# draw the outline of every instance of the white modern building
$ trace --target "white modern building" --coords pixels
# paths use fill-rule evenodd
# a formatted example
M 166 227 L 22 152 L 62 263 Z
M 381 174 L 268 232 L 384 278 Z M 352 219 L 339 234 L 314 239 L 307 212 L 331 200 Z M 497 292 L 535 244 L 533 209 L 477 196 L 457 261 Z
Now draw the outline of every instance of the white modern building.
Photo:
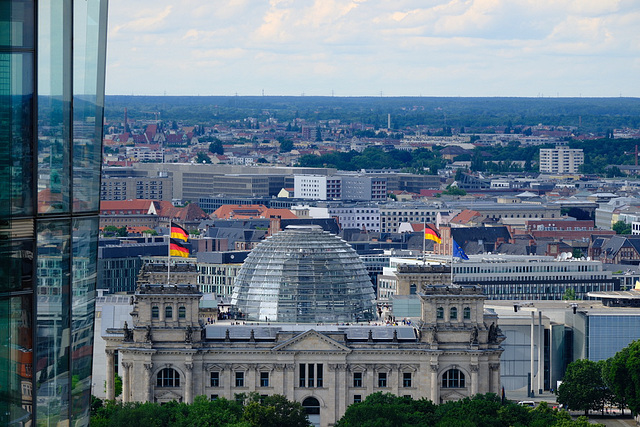
M 556 146 L 556 148 L 550 149 L 540 149 L 540 173 L 563 174 L 575 174 L 579 172 L 579 168 L 584 162 L 584 154 L 582 149 L 572 149 L 565 146 Z
M 561 259 L 545 256 L 491 255 L 471 255 L 468 260 L 453 263 L 453 283 L 457 285 L 480 285 L 489 300 L 561 300 L 567 290 L 575 290 L 576 298 L 584 300 L 590 299 L 587 293 L 598 291 L 615 291 L 619 285 L 619 280 L 612 277 L 612 272 L 603 270 L 603 264 L 599 261 L 567 258 Z M 385 269 L 378 282 L 378 300 L 389 300 L 395 295 L 401 295 L 409 293 L 399 288 L 396 274 L 400 265 L 422 265 L 424 261 L 414 258 L 390 258 L 390 267 Z M 445 264 L 451 262 L 447 259 L 442 258 L 427 262 L 433 264 L 440 263 Z
M 439 209 L 437 205 L 431 204 L 404 202 L 406 203 L 399 202 L 380 205 L 380 218 L 381 222 L 380 231 L 384 233 L 394 233 L 399 231 L 398 228 L 402 223 L 435 223 Z
M 374 204 L 358 204 L 354 205 L 347 205 L 331 206 L 327 208 L 329 216 L 337 218 L 341 228 L 355 228 L 372 232 L 380 232 L 380 208 Z

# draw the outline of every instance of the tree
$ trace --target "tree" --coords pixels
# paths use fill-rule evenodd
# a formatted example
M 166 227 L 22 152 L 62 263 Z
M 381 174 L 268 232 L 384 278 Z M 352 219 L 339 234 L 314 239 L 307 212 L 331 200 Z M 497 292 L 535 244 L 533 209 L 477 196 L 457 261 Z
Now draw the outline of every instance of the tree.
M 576 300 L 576 293 L 574 288 L 569 288 L 567 289 L 566 289 L 562 297 L 562 300 Z
M 596 362 L 584 359 L 572 362 L 568 366 L 563 381 L 558 390 L 558 402 L 573 410 L 583 410 L 587 416 L 589 410 L 601 410 L 603 407 L 608 395 L 607 389 L 602 377 L 602 367 Z
M 243 419 L 249 422 L 250 426 L 261 427 L 278 427 L 282 426 L 301 427 L 306 427 L 310 426 L 304 407 L 298 402 L 294 402 L 287 400 L 285 396 L 279 395 L 273 395 L 262 398 L 256 393 L 252 393 L 249 397 L 249 402 L 245 404 L 244 408 Z
M 113 225 L 108 225 L 103 228 L 103 235 L 108 236 L 126 237 L 128 234 L 127 227 L 125 226 L 121 227 L 111 226 Z
M 618 221 L 613 224 L 612 229 L 612 230 L 616 232 L 616 234 L 621 234 L 625 235 L 627 234 L 631 234 L 631 225 L 626 223 L 623 221 Z
M 445 195 L 463 196 L 467 194 L 465 190 L 461 189 L 456 186 L 452 186 L 450 185 L 446 187 L 446 189 L 440 194 Z
M 283 153 L 292 151 L 294 146 L 293 141 L 292 141 L 288 139 L 281 138 L 279 139 L 280 145 L 280 152 Z
M 224 153 L 224 148 L 222 142 L 222 141 L 217 138 L 214 138 L 213 142 L 210 143 L 209 148 L 209 152 L 213 153 L 214 154 L 223 155 Z
M 152 236 L 157 236 L 158 234 L 159 233 L 155 230 L 152 229 L 142 230 L 142 234 L 144 234 Z
M 436 405 L 426 399 L 414 400 L 410 398 L 400 397 L 387 393 L 376 392 L 368 396 L 365 401 L 351 405 L 340 420 L 336 423 L 336 427 L 349 427 L 354 426 L 373 427 L 435 425 L 436 417 L 435 419 Z
M 640 414 L 640 341 L 634 341 L 603 364 L 602 371 L 603 378 L 613 393 L 615 402 L 619 403 L 623 407 L 629 407 L 634 416 Z
M 195 161 L 197 163 L 211 163 L 211 159 L 206 153 L 202 152 L 198 152 Z
M 583 257 L 583 253 L 581 249 L 579 248 L 573 248 L 572 253 L 572 257 L 576 259 L 579 259 Z

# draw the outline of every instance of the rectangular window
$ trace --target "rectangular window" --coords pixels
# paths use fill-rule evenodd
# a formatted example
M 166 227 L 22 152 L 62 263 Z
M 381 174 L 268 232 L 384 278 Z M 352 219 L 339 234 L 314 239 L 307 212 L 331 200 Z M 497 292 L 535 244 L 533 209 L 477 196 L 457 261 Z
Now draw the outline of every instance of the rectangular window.
M 403 373 L 403 387 L 412 387 L 412 375 L 410 372 L 407 372 Z
M 308 387 L 314 387 L 314 365 L 312 364 L 308 364 Z
M 263 387 L 269 387 L 269 372 L 260 372 L 260 386 Z
M 306 365 L 304 364 L 300 364 L 299 367 L 299 387 L 306 387 Z
M 235 372 L 235 386 L 238 387 L 244 387 L 244 372 Z
M 362 387 L 362 372 L 354 372 L 353 375 L 353 387 Z
M 353 403 L 354 401 L 354 403 L 358 403 L 362 401 L 362 395 L 357 394 L 359 395 L 354 395 Z
M 316 387 L 323 387 L 323 364 L 316 364 Z
M 213 401 L 218 399 L 218 394 L 213 394 L 210 396 L 210 400 Z
M 210 386 L 213 387 L 219 387 L 220 385 L 220 381 L 219 383 L 220 378 L 219 376 L 219 372 L 211 372 L 210 375 Z
M 387 387 L 387 373 L 381 372 L 379 373 L 378 374 L 378 387 L 382 387 L 381 388 Z

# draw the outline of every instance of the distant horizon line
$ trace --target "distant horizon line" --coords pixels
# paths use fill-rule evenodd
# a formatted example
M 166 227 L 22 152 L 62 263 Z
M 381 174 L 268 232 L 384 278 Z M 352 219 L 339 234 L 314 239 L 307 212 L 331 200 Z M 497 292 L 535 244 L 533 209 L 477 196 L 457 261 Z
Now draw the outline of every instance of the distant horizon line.
M 211 97 L 224 98 L 339 98 L 343 99 L 354 98 L 388 99 L 407 98 L 431 99 L 436 98 L 459 99 L 465 98 L 484 99 L 640 99 L 640 96 L 548 96 L 515 96 L 503 95 L 487 96 L 435 95 L 242 95 L 238 94 L 232 95 L 203 95 L 199 94 L 195 95 L 145 94 L 105 94 L 105 97 L 155 97 L 159 98 L 164 97 L 169 98 L 176 97 L 213 98 Z

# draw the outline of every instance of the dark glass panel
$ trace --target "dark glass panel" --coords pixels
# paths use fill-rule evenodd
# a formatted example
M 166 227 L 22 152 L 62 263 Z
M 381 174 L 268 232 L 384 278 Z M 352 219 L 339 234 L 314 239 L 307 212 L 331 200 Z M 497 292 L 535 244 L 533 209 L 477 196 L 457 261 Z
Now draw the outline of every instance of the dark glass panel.
M 0 48 L 12 48 L 33 49 L 34 32 L 34 10 L 33 1 L 27 1 L 14 0 L 10 1 L 0 1 Z
M 6 218 L 11 215 L 33 215 L 33 127 L 33 93 L 34 89 L 33 70 L 33 53 L 0 53 L 0 142 L 0 183 L 0 218 Z M 0 224 L 0 229 L 9 226 L 8 222 Z
M 55 425 L 68 423 L 69 417 L 70 377 L 69 373 L 70 361 L 70 339 L 71 259 L 70 254 L 71 244 L 69 220 L 41 221 L 37 228 L 37 270 L 37 326 L 36 372 L 37 410 L 38 424 Z
M 14 219 L 7 221 L 6 227 L 0 226 L 0 292 L 8 292 L 32 289 L 33 285 L 33 270 L 34 248 L 33 219 Z
M 33 411 L 33 382 L 32 307 L 32 294 L 0 299 L 0 357 L 0 378 L 2 378 L 0 401 L 0 425 L 30 425 Z
M 73 223 L 72 256 L 72 339 L 71 346 L 72 368 L 72 419 L 74 423 L 88 424 L 91 393 L 91 380 L 93 341 L 93 330 L 95 303 L 95 292 L 97 277 L 96 261 L 97 257 L 98 218 L 94 218 L 76 219 Z

